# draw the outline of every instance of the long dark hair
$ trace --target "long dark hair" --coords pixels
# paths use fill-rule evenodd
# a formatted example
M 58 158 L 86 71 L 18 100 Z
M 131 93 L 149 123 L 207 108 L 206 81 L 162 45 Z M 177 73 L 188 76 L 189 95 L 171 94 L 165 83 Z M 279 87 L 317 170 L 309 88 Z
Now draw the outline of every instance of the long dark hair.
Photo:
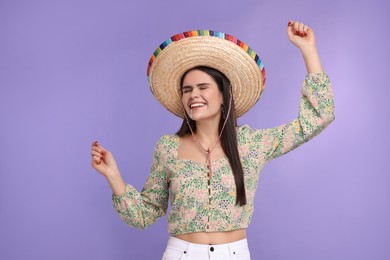
M 225 154 L 228 158 L 234 176 L 236 187 L 236 204 L 241 206 L 246 205 L 246 197 L 244 179 L 244 173 L 238 151 L 237 137 L 236 132 L 237 121 L 236 116 L 233 97 L 231 100 L 231 106 L 230 113 L 228 116 L 226 124 L 221 136 L 221 145 Z M 188 72 L 195 70 L 199 70 L 208 74 L 215 80 L 223 96 L 223 100 L 225 115 L 229 109 L 231 90 L 230 82 L 226 76 L 219 71 L 209 67 L 203 66 L 197 66 L 185 72 L 181 78 L 180 82 L 180 86 L 182 89 L 184 79 Z M 180 128 L 176 134 L 181 137 L 192 133 L 185 118 L 184 119 Z M 195 134 L 196 132 L 196 126 L 195 121 L 190 119 L 187 114 L 188 121 Z M 219 133 L 220 133 L 224 123 L 223 115 L 221 118 L 219 125 Z

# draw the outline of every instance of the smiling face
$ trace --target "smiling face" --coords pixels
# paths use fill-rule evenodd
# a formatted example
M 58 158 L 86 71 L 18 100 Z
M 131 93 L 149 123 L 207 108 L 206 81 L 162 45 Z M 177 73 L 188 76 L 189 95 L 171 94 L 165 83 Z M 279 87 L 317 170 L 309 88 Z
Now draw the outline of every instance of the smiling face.
M 221 92 L 218 87 L 218 86 L 213 77 L 202 71 L 194 69 L 188 72 L 184 78 L 182 86 L 182 102 L 185 109 L 190 118 L 195 121 L 209 119 L 214 119 L 219 121 L 221 116 L 221 106 L 223 103 L 223 97 Z

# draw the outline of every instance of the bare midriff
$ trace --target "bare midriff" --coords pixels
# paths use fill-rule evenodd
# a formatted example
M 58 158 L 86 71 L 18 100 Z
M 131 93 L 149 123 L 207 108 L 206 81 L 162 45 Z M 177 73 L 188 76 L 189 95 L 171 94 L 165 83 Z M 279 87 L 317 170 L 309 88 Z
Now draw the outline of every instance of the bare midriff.
M 221 232 L 197 232 L 185 234 L 176 235 L 175 237 L 179 239 L 181 239 L 191 243 L 200 244 L 204 244 L 215 245 L 220 244 L 231 243 L 246 238 L 246 229 L 239 229 L 237 230 Z

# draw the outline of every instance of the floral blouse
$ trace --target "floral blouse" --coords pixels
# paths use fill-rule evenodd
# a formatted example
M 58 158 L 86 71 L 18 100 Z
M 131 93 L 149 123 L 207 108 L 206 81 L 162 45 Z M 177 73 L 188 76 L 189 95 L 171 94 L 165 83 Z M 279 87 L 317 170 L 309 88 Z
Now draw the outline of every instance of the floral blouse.
M 178 158 L 178 146 L 180 138 L 176 135 L 163 135 L 156 145 L 150 174 L 141 192 L 137 191 L 132 185 L 126 183 L 126 189 L 124 193 L 118 196 L 112 195 L 113 205 L 119 215 L 126 224 L 142 229 L 154 223 L 157 218 L 166 214 L 168 207 L 168 199 L 170 199 L 171 207 L 168 217 L 168 231 L 172 236 L 180 234 L 195 232 L 202 232 L 229 231 L 248 227 L 254 211 L 254 200 L 260 172 L 267 162 L 288 152 L 314 137 L 328 126 L 334 119 L 334 107 L 333 94 L 328 76 L 323 73 L 307 74 L 303 84 L 298 118 L 286 124 L 271 129 L 253 129 L 246 125 L 237 127 L 237 138 L 239 152 L 243 168 L 247 202 L 244 206 L 236 206 L 236 189 L 234 179 L 227 156 L 212 162 L 212 179 L 208 187 L 207 164 Z

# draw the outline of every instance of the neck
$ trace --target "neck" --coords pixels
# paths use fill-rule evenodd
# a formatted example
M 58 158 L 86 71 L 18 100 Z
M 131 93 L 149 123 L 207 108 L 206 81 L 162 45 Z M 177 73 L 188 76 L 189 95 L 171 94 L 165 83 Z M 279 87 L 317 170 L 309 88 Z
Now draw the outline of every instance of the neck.
M 204 146 L 204 148 L 209 148 L 215 144 L 219 139 L 219 134 L 220 136 L 219 129 L 219 120 L 208 120 L 206 121 L 196 121 L 196 134 L 195 134 L 199 142 L 201 142 Z

